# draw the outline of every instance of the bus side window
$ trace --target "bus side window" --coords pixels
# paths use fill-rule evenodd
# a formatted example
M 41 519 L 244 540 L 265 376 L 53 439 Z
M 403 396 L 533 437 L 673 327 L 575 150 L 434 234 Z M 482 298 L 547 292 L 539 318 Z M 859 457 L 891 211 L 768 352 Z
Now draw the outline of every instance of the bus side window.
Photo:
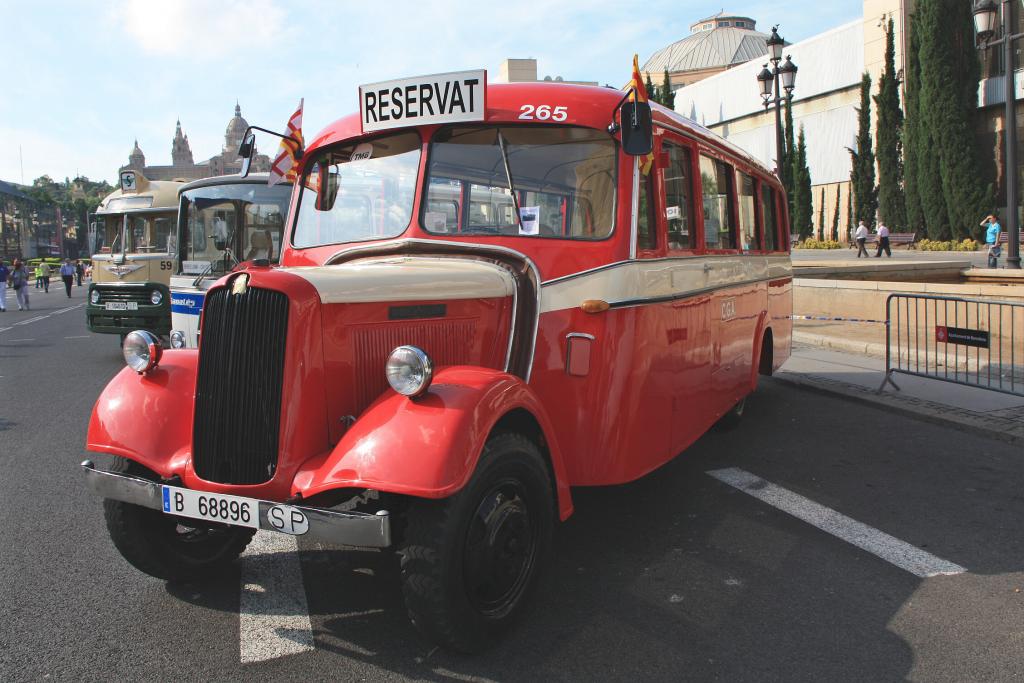
M 775 193 L 767 183 L 761 183 L 761 203 L 764 244 L 765 250 L 773 251 L 777 250 L 778 223 L 777 216 L 777 208 L 775 198 Z
M 692 162 L 689 150 L 679 145 L 664 141 L 662 148 L 668 155 L 668 166 L 664 170 L 665 213 L 668 229 L 668 250 L 691 250 L 697 247 L 693 216 Z
M 732 173 L 729 164 L 702 155 L 700 161 L 704 218 L 704 227 L 706 247 L 710 250 L 729 250 L 736 249 L 735 228 L 732 210 Z
M 653 172 L 645 175 L 641 171 L 637 213 L 637 252 L 654 251 L 657 247 L 657 222 L 655 209 Z
M 760 251 L 762 247 L 757 227 L 755 185 L 753 177 L 738 171 L 737 176 L 738 214 L 740 233 L 740 248 L 744 251 Z

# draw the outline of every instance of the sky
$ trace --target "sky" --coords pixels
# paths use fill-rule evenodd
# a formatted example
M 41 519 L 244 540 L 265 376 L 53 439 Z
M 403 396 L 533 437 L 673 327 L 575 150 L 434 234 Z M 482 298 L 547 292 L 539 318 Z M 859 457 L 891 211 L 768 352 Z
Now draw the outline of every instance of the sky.
M 29 183 L 44 173 L 57 180 L 80 175 L 113 182 L 137 139 L 149 165 L 168 165 L 176 120 L 180 119 L 197 163 L 219 153 L 237 99 L 249 124 L 281 130 L 301 98 L 305 99 L 303 130 L 307 139 L 333 121 L 356 110 L 358 85 L 408 76 L 483 68 L 494 78 L 505 58 L 536 58 L 539 75 L 620 85 L 628 80 L 634 52 L 642 63 L 657 50 L 688 35 L 690 24 L 723 10 L 721 2 L 650 0 L 640 3 L 598 0 L 523 0 L 506 4 L 444 0 L 353 2 L 346 0 L 119 0 L 71 2 L 0 0 L 0 26 L 4 27 L 0 89 L 0 180 Z M 798 13 L 792 4 L 751 0 L 725 10 L 755 18 L 761 31 L 778 22 L 784 38 L 793 43 L 862 16 L 862 2 L 835 0 Z M 267 136 L 256 140 L 262 152 L 272 154 L 278 143 Z M 754 82 L 742 96 L 758 97 Z

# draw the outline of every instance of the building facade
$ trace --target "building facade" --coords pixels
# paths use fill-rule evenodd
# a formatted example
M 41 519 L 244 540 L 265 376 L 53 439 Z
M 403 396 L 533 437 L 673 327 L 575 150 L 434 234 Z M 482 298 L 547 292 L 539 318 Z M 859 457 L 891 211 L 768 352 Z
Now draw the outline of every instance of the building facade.
M 0 181 L 0 258 L 9 264 L 16 258 L 58 257 L 65 255 L 63 230 L 64 220 L 58 207 L 50 205 L 41 205 L 26 194 L 22 186 Z
M 129 163 L 118 170 L 134 170 L 151 180 L 190 180 L 239 173 L 241 168 L 241 159 L 237 153 L 248 124 L 241 114 L 240 106 L 236 103 L 234 115 L 227 124 L 224 144 L 219 154 L 195 164 L 188 137 L 183 133 L 180 120 L 176 124 L 176 128 L 172 143 L 171 157 L 172 163 L 168 165 L 147 166 L 144 154 L 136 141 L 129 157 Z M 268 172 L 270 168 L 270 160 L 267 155 L 257 154 L 253 157 L 251 169 L 253 173 Z

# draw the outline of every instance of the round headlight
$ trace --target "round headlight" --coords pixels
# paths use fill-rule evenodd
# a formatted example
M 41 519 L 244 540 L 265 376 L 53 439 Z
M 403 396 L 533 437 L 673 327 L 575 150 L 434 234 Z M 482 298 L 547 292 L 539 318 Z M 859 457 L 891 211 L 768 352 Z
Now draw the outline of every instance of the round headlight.
M 151 294 L 150 300 L 153 305 L 159 305 L 162 301 L 163 296 L 161 290 L 154 290 Z
M 170 333 L 170 345 L 172 349 L 182 349 L 186 348 L 186 340 L 185 333 L 179 330 L 175 330 Z
M 98 304 L 100 300 L 100 294 L 99 290 L 94 290 L 90 294 L 90 302 L 94 305 Z
M 414 397 L 421 395 L 428 389 L 432 380 L 433 369 L 432 362 L 425 352 L 415 346 L 402 346 L 395 349 L 391 354 L 386 363 L 386 376 L 391 387 L 398 393 L 405 396 Z
M 162 347 L 159 339 L 148 331 L 138 330 L 130 333 L 125 338 L 122 349 L 126 365 L 140 374 L 150 371 L 156 367 L 162 355 Z

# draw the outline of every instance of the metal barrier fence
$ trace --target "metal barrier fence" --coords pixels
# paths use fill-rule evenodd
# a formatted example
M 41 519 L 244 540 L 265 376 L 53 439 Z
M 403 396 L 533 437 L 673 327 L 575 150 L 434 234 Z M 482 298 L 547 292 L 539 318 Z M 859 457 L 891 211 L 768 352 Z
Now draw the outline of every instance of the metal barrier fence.
M 976 387 L 1024 397 L 1024 304 L 1019 303 L 912 294 L 892 294 L 886 301 L 886 376 L 877 393 L 882 393 L 887 383 L 900 390 L 892 377 L 898 373 Z

